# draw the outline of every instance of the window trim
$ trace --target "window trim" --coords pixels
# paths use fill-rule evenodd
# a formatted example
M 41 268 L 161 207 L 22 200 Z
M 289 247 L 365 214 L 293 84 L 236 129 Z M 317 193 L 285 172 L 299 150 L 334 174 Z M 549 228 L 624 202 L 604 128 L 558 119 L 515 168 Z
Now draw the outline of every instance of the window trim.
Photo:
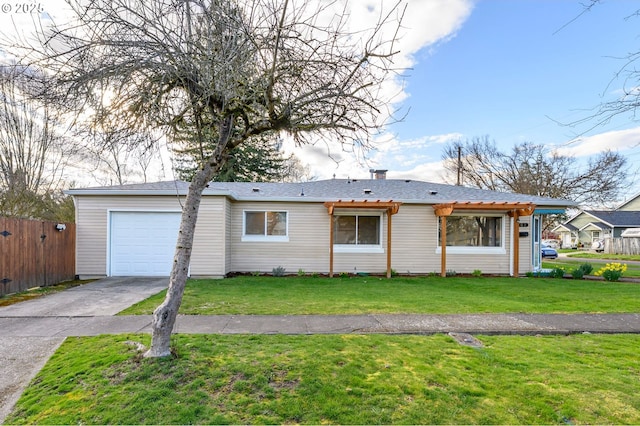
M 242 233 L 241 242 L 289 242 L 289 210 L 268 210 L 248 209 L 244 209 L 242 217 Z M 266 229 L 267 213 L 284 213 L 286 218 L 285 223 L 285 235 L 266 235 Z M 247 213 L 265 213 L 265 235 L 246 235 L 247 222 L 246 224 Z
M 334 213 L 333 217 L 344 216 L 356 217 L 361 216 L 374 216 L 379 218 L 378 226 L 379 244 L 337 244 L 334 240 L 333 249 L 334 253 L 384 253 L 385 251 L 383 244 L 383 221 L 384 213 L 378 210 L 374 211 L 359 210 L 355 211 L 346 210 Z M 331 232 L 335 233 L 335 223 L 332 223 L 332 228 Z M 356 242 L 358 239 L 356 235 Z
M 446 254 L 496 254 L 505 255 L 507 254 L 506 243 L 506 230 L 507 216 L 503 214 L 481 213 L 462 213 L 455 213 L 446 217 L 458 217 L 462 216 L 471 217 L 497 217 L 501 218 L 501 227 L 500 246 L 446 246 Z M 441 222 L 441 218 L 438 216 L 436 234 L 436 248 L 435 253 L 440 254 L 442 253 L 442 249 L 440 237 Z

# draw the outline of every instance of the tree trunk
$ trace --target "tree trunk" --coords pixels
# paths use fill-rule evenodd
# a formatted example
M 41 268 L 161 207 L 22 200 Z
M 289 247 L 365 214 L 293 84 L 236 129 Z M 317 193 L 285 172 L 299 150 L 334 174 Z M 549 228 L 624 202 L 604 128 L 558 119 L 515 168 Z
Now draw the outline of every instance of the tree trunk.
M 145 353 L 144 357 L 164 357 L 170 355 L 170 339 L 181 303 L 188 275 L 195 230 L 202 194 L 215 174 L 224 163 L 224 154 L 233 131 L 234 118 L 230 114 L 221 121 L 219 128 L 219 137 L 217 147 L 213 155 L 194 176 L 190 184 L 182 213 L 180 226 L 169 284 L 165 300 L 154 310 L 152 325 L 152 340 L 150 349 Z
M 170 338 L 181 303 L 188 274 L 194 236 L 198 213 L 203 191 L 213 175 L 213 168 L 206 167 L 197 173 L 190 184 L 187 196 L 184 204 L 168 290 L 164 302 L 154 310 L 152 325 L 152 341 L 150 349 L 145 353 L 144 357 L 162 357 L 170 355 Z

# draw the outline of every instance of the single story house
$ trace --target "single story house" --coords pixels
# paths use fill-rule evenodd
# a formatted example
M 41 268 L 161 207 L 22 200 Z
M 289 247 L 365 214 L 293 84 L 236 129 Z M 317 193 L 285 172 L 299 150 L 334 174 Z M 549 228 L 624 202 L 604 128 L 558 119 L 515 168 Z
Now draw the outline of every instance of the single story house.
M 640 227 L 640 211 L 626 210 L 611 210 L 607 211 L 589 210 L 583 210 L 566 222 L 553 229 L 554 232 L 560 235 L 561 243 L 562 247 L 572 247 L 583 246 L 587 248 L 591 248 L 593 243 L 601 241 L 605 239 L 621 237 L 622 233 L 627 229 Z
M 560 213 L 576 205 L 571 201 L 511 193 L 496 192 L 422 181 L 385 179 L 383 173 L 379 179 L 334 179 L 300 183 L 212 183 L 204 191 L 200 207 L 190 266 L 191 277 L 223 277 L 230 273 L 270 272 L 277 267 L 283 267 L 289 273 L 355 273 L 390 274 L 392 269 L 401 274 L 468 273 L 478 270 L 486 274 L 517 275 L 540 268 L 541 215 Z M 182 204 L 189 184 L 181 181 L 164 182 L 68 190 L 75 202 L 77 240 L 76 266 L 79 277 L 126 276 L 165 276 L 170 272 L 179 225 Z

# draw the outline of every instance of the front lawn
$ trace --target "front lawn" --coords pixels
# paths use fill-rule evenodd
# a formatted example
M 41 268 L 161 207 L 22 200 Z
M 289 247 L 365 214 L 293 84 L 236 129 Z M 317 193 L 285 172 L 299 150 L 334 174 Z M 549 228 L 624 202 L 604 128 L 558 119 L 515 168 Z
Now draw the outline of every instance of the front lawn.
M 640 424 L 640 359 L 637 353 L 640 342 L 639 335 L 508 336 L 477 336 L 486 347 L 478 349 L 462 346 L 448 336 L 326 335 L 287 336 L 283 335 L 177 335 L 173 337 L 175 357 L 168 359 L 143 359 L 134 342 L 149 344 L 149 335 L 68 338 L 34 380 L 19 401 L 7 424 L 488 424 Z
M 190 280 L 186 287 L 180 313 L 205 315 L 240 314 L 354 314 L 377 313 L 501 313 L 524 312 L 533 313 L 640 312 L 640 284 L 633 283 L 541 278 L 475 277 L 395 277 L 390 279 L 375 277 L 327 278 L 319 277 L 269 277 L 241 276 L 222 280 Z M 163 292 L 119 313 L 123 315 L 150 314 L 163 301 Z

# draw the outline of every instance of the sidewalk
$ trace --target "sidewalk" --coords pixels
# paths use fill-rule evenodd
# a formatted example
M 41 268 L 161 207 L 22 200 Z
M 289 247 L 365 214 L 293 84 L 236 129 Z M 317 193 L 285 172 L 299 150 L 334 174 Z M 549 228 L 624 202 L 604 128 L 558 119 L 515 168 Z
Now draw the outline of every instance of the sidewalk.
M 515 314 L 426 315 L 413 314 L 323 315 L 299 315 L 281 316 L 259 315 L 179 315 L 173 333 L 194 334 L 348 334 L 371 333 L 398 334 L 430 334 L 454 332 L 460 333 L 505 335 L 520 334 L 524 335 L 547 334 L 596 333 L 640 333 L 640 314 Z M 150 333 L 152 317 L 148 315 L 130 316 L 67 316 L 3 317 L 0 311 L 0 338 L 63 338 L 73 336 L 93 336 L 101 334 Z

